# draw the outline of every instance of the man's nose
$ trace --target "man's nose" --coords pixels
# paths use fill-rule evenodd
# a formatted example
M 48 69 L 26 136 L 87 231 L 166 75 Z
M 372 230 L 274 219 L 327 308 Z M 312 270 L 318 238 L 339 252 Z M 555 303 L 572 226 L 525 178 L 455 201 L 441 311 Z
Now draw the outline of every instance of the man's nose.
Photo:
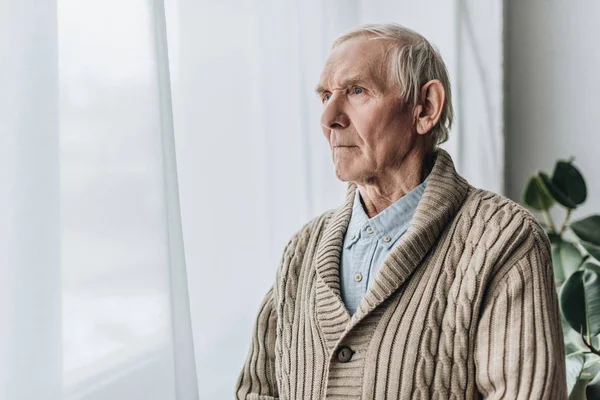
M 344 102 L 345 98 L 343 93 L 335 92 L 326 103 L 321 118 L 321 124 L 324 129 L 343 129 L 349 126 L 349 119 L 344 109 Z

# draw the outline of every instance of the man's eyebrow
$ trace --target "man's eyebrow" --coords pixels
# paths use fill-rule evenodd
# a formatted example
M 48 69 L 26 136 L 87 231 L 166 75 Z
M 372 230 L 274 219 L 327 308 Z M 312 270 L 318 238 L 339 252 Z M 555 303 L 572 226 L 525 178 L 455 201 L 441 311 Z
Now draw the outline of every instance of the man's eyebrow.
M 315 93 L 320 97 L 322 97 L 323 93 L 325 93 L 327 91 L 324 87 L 323 85 L 319 84 L 315 87 Z
M 357 85 L 363 85 L 372 82 L 362 76 L 355 76 L 342 81 L 341 87 L 344 88 L 351 87 Z M 322 96 L 322 94 L 328 91 L 322 84 L 318 84 L 315 89 L 315 91 L 318 96 Z

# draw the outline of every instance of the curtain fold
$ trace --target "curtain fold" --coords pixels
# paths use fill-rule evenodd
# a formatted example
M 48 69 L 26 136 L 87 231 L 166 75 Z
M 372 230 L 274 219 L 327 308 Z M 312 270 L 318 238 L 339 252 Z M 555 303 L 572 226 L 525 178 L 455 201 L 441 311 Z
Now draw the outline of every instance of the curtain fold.
M 61 308 L 59 194 L 59 141 L 56 1 L 43 2 L 25 1 L 2 2 L 0 9 L 0 60 L 0 176 L 0 276 L 0 399 L 59 399 L 61 388 Z
M 172 318 L 172 336 L 174 359 L 176 400 L 191 400 L 198 399 L 198 387 L 194 351 L 184 247 L 181 219 L 174 132 L 168 45 L 165 5 L 162 0 L 153 0 L 154 27 L 156 46 L 156 60 L 158 83 L 163 162 L 164 187 L 167 223 L 169 252 L 170 280 L 170 293 Z

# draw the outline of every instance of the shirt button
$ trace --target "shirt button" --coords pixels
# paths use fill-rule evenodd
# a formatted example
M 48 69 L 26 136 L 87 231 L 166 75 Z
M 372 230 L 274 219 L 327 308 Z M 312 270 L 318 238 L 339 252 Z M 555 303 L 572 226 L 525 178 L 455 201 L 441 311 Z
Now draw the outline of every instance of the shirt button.
M 362 275 L 361 273 L 357 273 L 354 275 L 354 279 L 358 282 L 360 282 L 362 279 Z
M 385 242 L 389 242 L 391 241 L 391 237 L 386 235 L 387 236 L 383 236 L 385 237 L 383 238 Z
M 369 234 L 372 234 L 374 232 L 372 228 L 373 227 L 368 226 L 367 229 L 366 229 Z
M 356 236 L 354 233 L 351 237 L 351 240 L 353 240 L 357 237 Z
M 338 350 L 337 357 L 338 361 L 342 363 L 345 363 L 351 360 L 352 356 L 355 353 L 349 347 L 345 346 L 343 346 Z

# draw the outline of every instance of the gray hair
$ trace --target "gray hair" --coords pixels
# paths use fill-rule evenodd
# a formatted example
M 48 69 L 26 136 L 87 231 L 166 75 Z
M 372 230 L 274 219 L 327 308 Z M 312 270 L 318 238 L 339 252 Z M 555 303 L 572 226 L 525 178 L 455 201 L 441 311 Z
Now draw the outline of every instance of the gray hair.
M 369 39 L 384 39 L 391 41 L 390 55 L 390 76 L 401 88 L 400 96 L 402 100 L 412 105 L 419 104 L 421 86 L 430 81 L 436 79 L 440 81 L 446 92 L 446 97 L 439 122 L 430 130 L 434 147 L 448 140 L 448 136 L 454 117 L 451 95 L 451 89 L 449 75 L 440 53 L 430 42 L 417 32 L 398 24 L 388 23 L 390 24 L 373 24 L 361 25 L 342 35 L 335 40 L 332 46 L 332 50 L 340 44 L 350 39 L 360 36 L 374 36 Z

